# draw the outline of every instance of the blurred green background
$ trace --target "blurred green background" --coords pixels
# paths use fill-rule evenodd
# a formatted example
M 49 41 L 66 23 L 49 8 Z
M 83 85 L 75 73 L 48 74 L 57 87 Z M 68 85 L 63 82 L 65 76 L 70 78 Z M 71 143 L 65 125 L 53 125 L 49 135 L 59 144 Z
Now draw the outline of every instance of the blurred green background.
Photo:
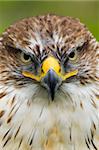
M 31 16 L 40 15 L 49 13 L 61 15 L 67 16 L 71 16 L 75 17 L 80 18 L 81 22 L 85 23 L 89 29 L 91 31 L 98 41 L 99 41 L 99 1 L 0 1 L 0 33 L 2 33 L 5 29 L 6 28 L 11 24 L 16 21 L 22 18 L 28 17 Z

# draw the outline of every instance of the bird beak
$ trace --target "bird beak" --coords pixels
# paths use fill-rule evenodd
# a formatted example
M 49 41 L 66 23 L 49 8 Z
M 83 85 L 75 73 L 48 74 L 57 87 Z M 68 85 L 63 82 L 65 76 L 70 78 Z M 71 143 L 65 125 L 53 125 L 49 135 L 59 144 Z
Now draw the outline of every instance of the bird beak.
M 58 76 L 53 69 L 50 69 L 47 73 L 45 77 L 42 79 L 41 83 L 48 91 L 49 96 L 50 96 L 53 102 L 55 95 L 55 94 L 58 88 L 62 81 Z
M 22 74 L 27 77 L 31 78 L 39 82 L 41 82 L 41 85 L 45 87 L 48 91 L 48 92 L 50 95 L 52 100 L 54 100 L 55 93 L 56 91 L 59 87 L 62 82 L 63 81 L 72 76 L 76 75 L 78 72 L 78 70 L 75 70 L 71 72 L 67 73 L 66 74 L 62 73 L 61 69 L 61 65 L 59 63 L 58 59 L 55 58 L 51 56 L 48 57 L 43 61 L 41 69 L 42 71 L 40 75 L 39 76 L 31 74 L 30 72 L 23 71 Z

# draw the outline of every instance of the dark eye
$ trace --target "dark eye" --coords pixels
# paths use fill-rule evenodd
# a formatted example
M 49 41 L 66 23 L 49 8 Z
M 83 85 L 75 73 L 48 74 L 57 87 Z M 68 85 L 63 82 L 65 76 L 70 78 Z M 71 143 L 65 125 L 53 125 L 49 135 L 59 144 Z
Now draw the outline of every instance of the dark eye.
M 22 62 L 26 63 L 30 63 L 31 62 L 31 58 L 30 55 L 26 54 L 23 52 L 21 54 L 21 58 Z
M 69 56 L 69 60 L 74 61 L 77 59 L 77 52 L 76 51 L 72 51 L 69 55 L 68 58 Z

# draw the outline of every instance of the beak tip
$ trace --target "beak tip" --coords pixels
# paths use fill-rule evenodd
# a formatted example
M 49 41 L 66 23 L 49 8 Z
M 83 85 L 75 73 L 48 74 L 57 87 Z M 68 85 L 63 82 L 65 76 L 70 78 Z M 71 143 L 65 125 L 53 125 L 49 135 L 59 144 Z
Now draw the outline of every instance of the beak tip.
M 55 96 L 55 92 L 52 94 L 51 92 L 51 100 L 54 101 Z
M 53 70 L 49 70 L 49 71 L 45 77 L 44 77 L 42 81 L 42 85 L 47 89 L 48 93 L 48 95 L 49 95 L 51 100 L 54 101 L 55 97 L 55 94 L 60 84 L 60 79 L 59 78 Z

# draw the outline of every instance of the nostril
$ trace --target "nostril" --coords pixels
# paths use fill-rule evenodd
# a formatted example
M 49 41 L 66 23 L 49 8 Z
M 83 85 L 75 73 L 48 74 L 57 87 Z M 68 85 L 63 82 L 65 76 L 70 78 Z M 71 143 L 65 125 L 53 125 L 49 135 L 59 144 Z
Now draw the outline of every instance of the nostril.
M 45 70 L 41 69 L 41 72 L 44 73 L 44 71 Z
M 61 72 L 61 68 L 59 68 L 59 74 Z

